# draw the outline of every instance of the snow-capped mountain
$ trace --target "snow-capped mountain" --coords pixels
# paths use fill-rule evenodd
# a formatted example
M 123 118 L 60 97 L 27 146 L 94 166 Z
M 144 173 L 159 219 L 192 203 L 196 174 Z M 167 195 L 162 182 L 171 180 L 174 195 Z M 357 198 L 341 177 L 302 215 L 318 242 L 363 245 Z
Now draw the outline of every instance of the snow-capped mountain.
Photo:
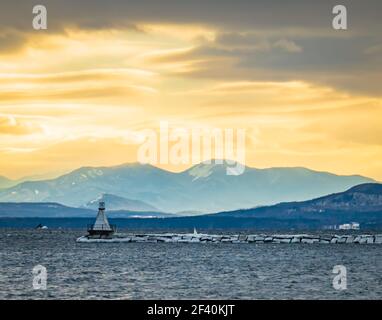
M 279 168 L 259 169 L 247 167 L 242 175 L 235 176 L 226 174 L 226 164 L 208 164 L 202 163 L 180 173 L 175 173 L 163 170 L 150 165 L 131 164 L 109 167 L 84 167 L 54 179 L 21 183 L 13 187 L 0 191 L 0 202 L 57 202 L 69 206 L 82 207 L 104 193 L 128 199 L 139 200 L 164 212 L 196 211 L 205 213 L 275 204 L 284 201 L 302 201 L 345 190 L 355 185 L 375 181 L 361 176 L 342 176 L 298 167 L 294 168 Z

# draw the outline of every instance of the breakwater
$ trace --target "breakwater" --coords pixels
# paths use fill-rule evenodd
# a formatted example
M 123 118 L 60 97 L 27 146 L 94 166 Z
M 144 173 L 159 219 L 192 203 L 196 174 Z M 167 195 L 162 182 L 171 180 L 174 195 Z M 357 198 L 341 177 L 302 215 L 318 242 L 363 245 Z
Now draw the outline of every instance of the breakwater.
M 113 236 L 106 238 L 102 238 L 94 236 L 83 236 L 77 239 L 77 242 L 125 242 L 138 243 L 142 242 L 151 243 L 265 243 L 296 244 L 298 243 L 307 244 L 382 244 L 382 234 L 373 235 L 369 234 L 359 235 L 319 235 L 299 234 L 293 235 L 289 234 L 285 235 L 279 234 L 268 235 L 264 234 L 252 235 L 246 235 L 242 234 L 234 235 L 214 235 L 194 233 L 192 234 L 180 234 L 167 233 L 163 234 L 114 234 Z

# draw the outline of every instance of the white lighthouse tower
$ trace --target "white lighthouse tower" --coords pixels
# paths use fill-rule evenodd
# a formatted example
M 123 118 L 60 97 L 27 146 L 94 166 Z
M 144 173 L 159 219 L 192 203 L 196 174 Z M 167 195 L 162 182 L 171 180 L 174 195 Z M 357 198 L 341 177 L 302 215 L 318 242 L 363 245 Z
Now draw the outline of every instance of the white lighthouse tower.
M 108 237 L 112 235 L 115 231 L 115 227 L 114 226 L 109 224 L 105 211 L 105 202 L 99 202 L 99 208 L 95 223 L 92 225 L 88 226 L 88 232 L 90 236 L 100 236 L 100 238 L 104 237 Z

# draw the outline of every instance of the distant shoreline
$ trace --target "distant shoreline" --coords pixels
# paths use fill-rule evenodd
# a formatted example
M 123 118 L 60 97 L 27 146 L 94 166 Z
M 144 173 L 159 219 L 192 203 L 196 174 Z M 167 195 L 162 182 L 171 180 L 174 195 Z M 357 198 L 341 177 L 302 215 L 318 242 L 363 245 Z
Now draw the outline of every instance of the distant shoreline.
M 205 230 L 215 230 L 219 229 L 226 230 L 247 230 L 251 229 L 256 230 L 283 230 L 288 231 L 315 230 L 336 233 L 340 233 L 342 230 L 328 230 L 324 228 L 322 221 L 307 219 L 292 219 L 256 218 L 239 218 L 223 217 L 198 216 L 194 217 L 158 218 L 120 218 L 116 219 L 110 218 L 110 222 L 116 225 L 118 229 L 152 230 L 171 230 L 175 229 L 192 230 L 195 228 Z M 19 218 L 2 217 L 0 220 L 0 228 L 34 228 L 41 223 L 51 229 L 86 229 L 87 225 L 94 222 L 94 217 L 90 218 L 79 217 L 63 218 L 41 218 L 37 217 Z M 369 231 L 382 231 L 382 224 L 378 223 L 372 224 L 365 224 L 357 233 L 361 233 Z

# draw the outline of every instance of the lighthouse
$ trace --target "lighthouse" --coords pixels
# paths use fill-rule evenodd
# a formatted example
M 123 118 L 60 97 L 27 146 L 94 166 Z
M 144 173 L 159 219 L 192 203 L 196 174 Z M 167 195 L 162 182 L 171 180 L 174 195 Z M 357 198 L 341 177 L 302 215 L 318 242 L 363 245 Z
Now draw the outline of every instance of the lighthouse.
M 108 237 L 112 235 L 115 231 L 115 226 L 109 224 L 105 211 L 105 202 L 99 202 L 99 207 L 98 212 L 95 223 L 91 225 L 88 226 L 88 232 L 89 236 L 99 236 L 99 238 Z

